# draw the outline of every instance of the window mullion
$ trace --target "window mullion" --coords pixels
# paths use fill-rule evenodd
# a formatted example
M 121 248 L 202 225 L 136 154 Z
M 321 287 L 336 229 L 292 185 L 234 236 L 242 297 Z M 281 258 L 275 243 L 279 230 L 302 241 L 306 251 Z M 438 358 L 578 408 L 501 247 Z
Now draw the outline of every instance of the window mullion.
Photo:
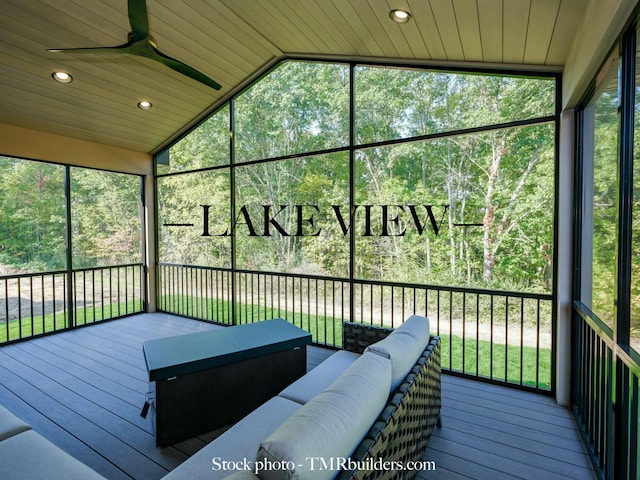
M 615 337 L 618 345 L 629 345 L 630 337 L 630 290 L 631 268 L 632 218 L 633 194 L 633 159 L 634 125 L 635 69 L 635 48 L 636 32 L 632 27 L 622 39 L 622 56 L 620 80 L 621 90 L 620 95 L 620 141 L 618 179 L 618 222 L 617 289 Z
M 633 193 L 633 158 L 634 124 L 635 76 L 636 31 L 634 27 L 627 30 L 621 40 L 620 101 L 620 134 L 618 180 L 618 229 L 616 285 L 616 303 L 614 333 L 614 339 L 619 347 L 626 349 L 630 342 L 630 314 L 632 219 Z M 615 445 L 613 463 L 613 478 L 628 478 L 628 464 L 627 459 L 630 436 L 629 431 L 630 412 L 629 407 L 629 371 L 622 361 L 617 359 L 615 393 L 616 402 L 614 431 Z

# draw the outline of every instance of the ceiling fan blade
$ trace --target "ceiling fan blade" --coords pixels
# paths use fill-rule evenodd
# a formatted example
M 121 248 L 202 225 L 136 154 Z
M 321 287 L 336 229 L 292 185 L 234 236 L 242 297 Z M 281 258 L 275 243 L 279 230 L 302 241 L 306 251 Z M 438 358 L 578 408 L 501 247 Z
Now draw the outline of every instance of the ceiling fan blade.
M 131 30 L 128 42 L 119 46 L 107 47 L 87 47 L 79 48 L 47 49 L 51 52 L 92 53 L 96 54 L 107 53 L 124 53 L 149 58 L 165 65 L 174 70 L 216 90 L 221 90 L 221 85 L 195 69 L 181 62 L 162 53 L 156 48 L 154 39 L 149 34 L 148 16 L 146 0 L 128 0 L 128 14 Z
M 53 49 L 49 49 L 46 51 L 57 53 L 85 53 L 89 54 L 114 53 L 131 53 L 127 50 L 132 46 L 132 42 L 128 42 L 119 46 L 107 47 L 91 47 L 71 48 Z
M 129 21 L 133 35 L 133 41 L 137 41 L 149 37 L 148 13 L 147 11 L 146 0 L 128 0 L 128 13 Z
M 164 54 L 154 47 L 151 46 L 154 55 L 149 57 L 165 65 L 174 70 L 216 90 L 220 90 L 222 86 L 212 79 L 193 68 L 183 63 Z

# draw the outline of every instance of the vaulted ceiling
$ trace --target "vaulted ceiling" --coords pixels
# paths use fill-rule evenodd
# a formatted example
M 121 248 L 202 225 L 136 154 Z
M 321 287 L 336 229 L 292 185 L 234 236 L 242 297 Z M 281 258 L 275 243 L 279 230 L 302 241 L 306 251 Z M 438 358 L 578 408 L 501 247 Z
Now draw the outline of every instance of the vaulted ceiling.
M 148 59 L 126 55 L 59 53 L 47 52 L 51 48 L 112 46 L 124 43 L 130 30 L 126 0 L 0 0 L 0 123 L 7 124 L 143 152 L 153 152 L 280 59 L 328 57 L 339 59 L 402 59 L 409 63 L 488 63 L 492 66 L 527 66 L 559 69 L 564 65 L 587 0 L 147 0 L 150 30 L 161 51 L 203 72 L 223 86 L 217 91 Z M 412 13 L 410 22 L 400 25 L 389 18 L 391 8 L 404 8 Z M 74 77 L 71 84 L 57 84 L 50 75 L 56 70 L 65 70 Z M 136 107 L 140 100 L 149 100 L 154 107 L 146 112 Z

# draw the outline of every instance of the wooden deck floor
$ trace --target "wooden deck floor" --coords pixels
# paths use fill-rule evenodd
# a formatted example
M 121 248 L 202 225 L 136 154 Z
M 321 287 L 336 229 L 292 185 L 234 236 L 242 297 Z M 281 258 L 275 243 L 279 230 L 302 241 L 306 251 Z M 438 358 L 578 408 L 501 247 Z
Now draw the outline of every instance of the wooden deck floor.
M 109 479 L 158 480 L 220 433 L 214 432 L 165 448 L 156 448 L 150 417 L 145 420 L 139 415 L 148 387 L 141 345 L 145 340 L 221 327 L 163 314 L 144 314 L 0 348 L 0 403 L 32 425 L 34 429 Z M 435 463 L 435 470 L 419 472 L 418 479 L 591 479 L 595 477 L 569 411 L 556 405 L 551 398 L 444 375 L 443 380 L 443 428 L 435 431 L 424 459 Z M 308 367 L 312 368 L 333 352 L 312 346 L 309 350 Z

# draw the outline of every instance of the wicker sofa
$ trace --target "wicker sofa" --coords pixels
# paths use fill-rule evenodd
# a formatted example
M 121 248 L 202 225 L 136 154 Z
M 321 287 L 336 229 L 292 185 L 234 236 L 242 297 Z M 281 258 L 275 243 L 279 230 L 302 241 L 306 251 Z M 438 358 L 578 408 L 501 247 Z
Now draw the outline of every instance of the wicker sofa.
M 413 316 L 396 330 L 350 323 L 344 323 L 343 336 L 344 349 L 335 353 L 317 367 L 248 415 L 163 478 L 167 480 L 186 479 L 230 479 L 263 480 L 304 478 L 373 479 L 411 478 L 418 472 L 372 467 L 368 461 L 382 460 L 391 465 L 402 465 L 421 460 L 434 427 L 440 424 L 440 338 L 429 335 L 427 318 Z M 0 479 L 20 479 L 41 478 L 66 480 L 104 478 L 32 430 L 30 426 L 0 405 L 0 453 L 4 459 L 0 468 Z M 426 333 L 415 359 L 406 343 L 418 345 L 410 339 L 412 326 L 424 331 L 426 324 Z M 338 465 L 318 465 L 312 470 L 305 461 L 310 455 L 318 462 L 331 458 L 352 461 Z M 287 468 L 263 468 L 255 475 L 257 462 L 279 459 L 287 462 Z M 392 356 L 401 369 L 392 368 Z M 37 446 L 38 456 L 30 454 Z
M 440 337 L 432 336 L 428 344 L 405 379 L 390 397 L 388 403 L 372 427 L 351 456 L 353 460 L 364 462 L 368 459 L 382 459 L 407 465 L 411 461 L 421 461 L 432 432 L 436 426 L 441 428 L 441 386 Z M 359 353 L 389 334 L 391 330 L 349 323 L 345 324 L 343 341 L 346 350 Z M 410 478 L 414 475 L 402 471 L 390 472 L 354 469 L 341 472 L 338 479 Z
M 429 334 L 428 319 L 413 315 L 397 330 L 344 322 L 343 333 L 344 349 L 335 353 L 300 379 L 251 413 L 167 475 L 164 480 L 189 479 L 259 479 L 268 480 L 314 478 L 367 479 L 412 478 L 418 472 L 396 468 L 380 468 L 373 463 L 377 460 L 392 466 L 405 465 L 422 459 L 431 434 L 436 425 L 440 426 L 440 338 Z M 412 338 L 417 330 L 423 338 L 417 344 Z

